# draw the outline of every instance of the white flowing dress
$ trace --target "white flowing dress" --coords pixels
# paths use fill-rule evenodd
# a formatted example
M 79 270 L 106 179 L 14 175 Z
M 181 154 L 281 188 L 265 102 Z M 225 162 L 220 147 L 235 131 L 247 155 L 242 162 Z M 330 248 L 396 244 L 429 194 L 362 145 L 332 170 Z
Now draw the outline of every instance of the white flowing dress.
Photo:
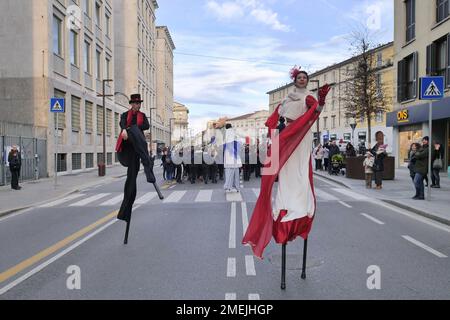
M 315 200 L 309 177 L 312 145 L 313 141 L 311 128 L 301 142 L 287 161 L 281 170 L 278 177 L 278 188 L 275 201 L 273 216 L 274 220 L 277 220 L 281 210 L 288 210 L 287 215 L 280 221 L 285 222 L 305 217 L 306 216 L 313 217 L 315 210 Z M 309 95 L 313 95 L 306 89 L 295 88 L 283 102 L 279 110 L 279 115 L 292 120 L 296 120 L 307 111 L 305 98 Z

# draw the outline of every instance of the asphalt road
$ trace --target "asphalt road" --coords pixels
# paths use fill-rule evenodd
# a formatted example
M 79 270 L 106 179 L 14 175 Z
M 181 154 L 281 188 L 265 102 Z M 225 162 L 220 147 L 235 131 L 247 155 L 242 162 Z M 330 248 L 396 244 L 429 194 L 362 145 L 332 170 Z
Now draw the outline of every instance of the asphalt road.
M 133 214 L 128 245 L 123 245 L 124 223 L 115 219 L 115 212 L 120 204 L 124 179 L 106 185 L 84 190 L 70 198 L 14 214 L 0 220 L 0 299 L 168 299 L 172 300 L 277 299 L 450 299 L 450 228 L 435 222 L 372 200 L 322 179 L 314 179 L 318 197 L 318 209 L 309 241 L 306 280 L 300 279 L 303 240 L 299 239 L 287 245 L 287 290 L 280 290 L 281 247 L 273 242 L 267 247 L 263 261 L 253 257 L 250 248 L 241 245 L 242 236 L 250 218 L 259 190 L 259 179 L 246 182 L 240 195 L 225 195 L 221 184 L 186 184 L 163 187 L 164 201 L 158 199 L 153 189 L 140 175 L 138 182 L 138 199 Z M 81 289 L 68 289 L 67 281 L 77 275 Z M 75 266 L 80 273 L 67 273 L 71 266 Z M 367 283 L 380 286 L 369 290 Z

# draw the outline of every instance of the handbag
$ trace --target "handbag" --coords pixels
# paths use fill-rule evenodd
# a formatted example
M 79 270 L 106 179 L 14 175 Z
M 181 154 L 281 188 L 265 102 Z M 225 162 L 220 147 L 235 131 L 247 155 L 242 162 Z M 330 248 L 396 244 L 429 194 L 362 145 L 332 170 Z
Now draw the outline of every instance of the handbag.
M 442 169 L 443 165 L 442 159 L 438 158 L 434 160 L 433 163 L 433 169 L 440 169 L 438 170 Z

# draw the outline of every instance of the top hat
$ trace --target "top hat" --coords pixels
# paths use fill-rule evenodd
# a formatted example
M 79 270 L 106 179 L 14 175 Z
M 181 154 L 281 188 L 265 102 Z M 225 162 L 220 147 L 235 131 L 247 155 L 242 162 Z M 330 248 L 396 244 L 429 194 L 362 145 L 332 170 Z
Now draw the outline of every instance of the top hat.
M 135 103 L 142 103 L 143 101 L 140 94 L 132 94 L 129 102 L 130 104 Z

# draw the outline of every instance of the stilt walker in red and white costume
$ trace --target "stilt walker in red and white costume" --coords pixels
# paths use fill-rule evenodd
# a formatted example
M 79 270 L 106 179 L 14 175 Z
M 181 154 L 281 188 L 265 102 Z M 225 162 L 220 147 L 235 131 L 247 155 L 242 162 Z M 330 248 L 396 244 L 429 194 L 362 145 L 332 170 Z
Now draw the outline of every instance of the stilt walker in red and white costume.
M 283 245 L 283 272 L 285 268 L 285 245 L 299 236 L 306 240 L 310 231 L 316 208 L 316 200 L 314 192 L 311 153 L 313 140 L 311 127 L 318 118 L 330 88 L 327 84 L 319 90 L 319 102 L 315 99 L 307 89 L 309 77 L 306 72 L 294 67 L 291 71 L 291 77 L 295 84 L 294 88 L 277 108 L 267 121 L 266 126 L 271 130 L 276 129 L 280 115 L 286 120 L 286 128 L 278 135 L 279 143 L 279 150 L 272 150 L 275 145 L 270 148 L 269 153 L 279 152 L 279 162 L 274 171 L 268 174 L 268 167 L 274 167 L 274 163 L 268 163 L 263 170 L 260 193 L 248 228 L 242 242 L 244 244 L 250 244 L 255 255 L 261 259 L 264 250 L 273 236 L 276 242 Z M 278 188 L 275 198 L 275 202 L 272 206 L 272 189 L 278 175 Z M 304 251 L 304 259 L 307 252 Z

